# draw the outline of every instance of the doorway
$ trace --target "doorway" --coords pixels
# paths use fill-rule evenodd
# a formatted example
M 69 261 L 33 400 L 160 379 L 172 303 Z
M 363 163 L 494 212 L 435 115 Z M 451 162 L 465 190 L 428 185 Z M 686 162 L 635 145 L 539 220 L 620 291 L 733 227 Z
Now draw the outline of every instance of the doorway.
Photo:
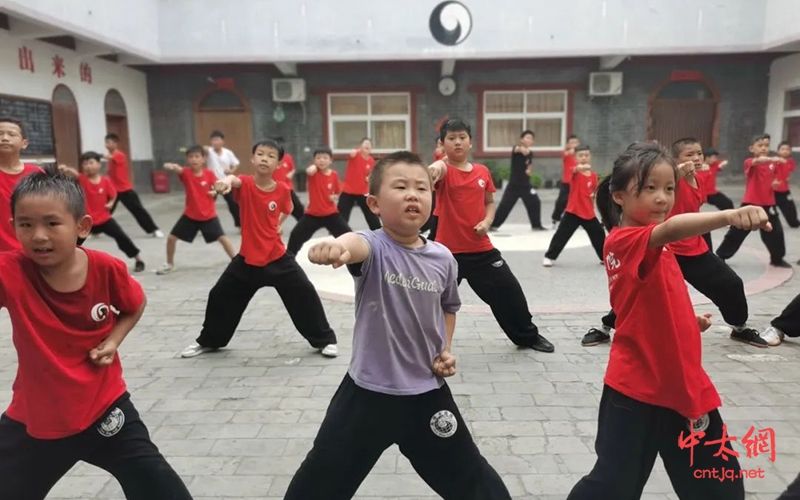
M 233 151 L 241 163 L 238 173 L 252 173 L 253 169 L 250 161 L 253 138 L 252 115 L 250 107 L 245 96 L 235 89 L 223 89 L 216 87 L 212 87 L 196 98 L 194 111 L 195 141 L 201 145 L 208 145 L 210 136 L 213 131 L 221 131 L 225 136 L 225 147 Z
M 131 153 L 126 108 L 124 100 L 118 91 L 112 89 L 107 92 L 104 105 L 106 120 L 106 134 L 116 134 L 119 138 L 119 149 L 128 156 L 129 163 L 131 160 Z M 135 169 L 129 168 L 132 183 L 134 178 Z
M 656 140 L 662 145 L 668 147 L 677 140 L 686 137 L 692 137 L 698 140 L 704 148 L 717 146 L 718 132 L 718 114 L 719 100 L 718 93 L 709 82 L 702 80 L 672 81 L 663 83 L 653 94 L 650 100 L 647 136 L 649 140 Z
M 62 83 L 55 87 L 52 98 L 52 125 L 53 129 L 57 164 L 64 164 L 74 168 L 80 169 L 79 160 L 81 153 L 80 130 L 77 102 L 71 90 Z

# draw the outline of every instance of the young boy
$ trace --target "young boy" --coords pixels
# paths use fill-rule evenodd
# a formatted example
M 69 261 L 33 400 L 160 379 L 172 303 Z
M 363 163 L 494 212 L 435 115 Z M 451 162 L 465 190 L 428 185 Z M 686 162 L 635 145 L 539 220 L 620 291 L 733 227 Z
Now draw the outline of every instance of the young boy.
M 784 161 L 779 167 L 779 173 L 778 177 L 779 183 L 773 186 L 777 205 L 783 214 L 790 228 L 796 228 L 800 227 L 800 221 L 798 218 L 797 210 L 791 194 L 789 182 L 791 175 L 797 167 L 792 157 L 792 147 L 790 141 L 784 141 L 779 144 L 777 152 L 779 158 Z
M 436 202 L 435 191 L 432 195 L 432 204 L 431 215 L 426 223 L 421 227 L 420 232 L 423 233 L 427 232 L 428 234 L 427 239 L 431 241 L 435 241 L 438 227 L 438 212 L 436 206 Z M 434 162 L 445 158 L 444 149 L 438 132 L 435 139 L 435 148 L 433 152 L 433 160 Z
M 572 174 L 568 202 L 562 219 L 553 237 L 543 260 L 543 267 L 552 267 L 554 263 L 576 230 L 580 226 L 584 228 L 601 263 L 604 263 L 603 248 L 605 237 L 605 231 L 596 216 L 593 202 L 598 183 L 598 176 L 592 169 L 590 162 L 591 156 L 589 145 L 578 145 L 573 152 L 577 162 Z
M 707 203 L 713 205 L 719 210 L 733 209 L 734 205 L 731 199 L 717 189 L 717 174 L 728 165 L 728 160 L 722 161 L 719 160 L 719 152 L 714 148 L 708 148 L 703 151 L 705 162 L 708 166 L 708 170 L 696 171 L 695 176 L 706 186 Z
M 573 134 L 568 137 L 565 149 L 562 154 L 562 176 L 559 193 L 552 216 L 553 225 L 556 225 L 560 221 L 568 203 L 570 186 L 572 179 L 572 173 L 576 164 L 575 153 L 575 149 L 581 144 L 578 136 Z
M 313 246 L 308 255 L 312 262 L 337 268 L 346 264 L 356 283 L 356 313 L 352 359 L 349 369 L 330 404 L 312 448 L 288 487 L 284 500 L 350 500 L 383 452 L 395 443 L 424 481 L 444 500 L 503 500 L 512 498 L 501 479 L 478 450 L 444 379 L 456 373 L 456 359 L 451 353 L 456 317 L 460 304 L 456 280 L 458 266 L 446 247 L 419 236 L 419 229 L 431 213 L 431 181 L 421 159 L 413 153 L 402 151 L 391 154 L 379 161 L 369 176 L 369 208 L 383 220 L 383 230 L 347 234 Z
M 223 132 L 216 130 L 210 134 L 210 147 L 206 148 L 207 154 L 207 165 L 214 173 L 217 179 L 221 180 L 230 175 L 234 174 L 240 163 L 235 154 L 229 149 L 224 147 L 225 139 Z M 227 205 L 234 222 L 236 228 L 240 228 L 240 222 L 239 207 L 233 199 L 233 195 L 230 193 L 223 197 Z
M 113 218 L 110 211 L 118 194 L 109 178 L 100 175 L 101 157 L 98 153 L 90 151 L 82 154 L 80 158 L 81 166 L 80 172 L 65 165 L 60 165 L 59 170 L 64 174 L 77 179 L 84 193 L 86 204 L 86 211 L 92 219 L 91 234 L 106 234 L 114 239 L 119 249 L 129 258 L 135 261 L 135 272 L 142 272 L 145 268 L 145 264 L 141 258 L 140 251 L 130 238 Z M 77 245 L 83 245 L 85 239 L 79 239 Z
M 776 201 L 773 186 L 779 183 L 779 172 L 785 162 L 782 158 L 768 156 L 770 148 L 770 136 L 766 134 L 758 134 L 752 140 L 749 149 L 754 157 L 745 160 L 744 167 L 747 180 L 742 206 L 751 205 L 761 206 L 768 213 L 772 227 L 772 231 L 761 230 L 759 235 L 770 253 L 770 264 L 776 267 L 791 268 L 790 264 L 784 260 L 786 252 L 784 234 L 776 206 Z M 717 255 L 724 260 L 731 259 L 751 232 L 731 227 L 725 236 L 723 241 L 716 251 Z
M 156 272 L 160 275 L 169 274 L 175 270 L 174 259 L 178 239 L 188 243 L 193 242 L 199 231 L 207 244 L 219 242 L 230 259 L 234 258 L 235 252 L 229 240 L 225 235 L 217 215 L 216 210 L 214 186 L 217 180 L 216 174 L 206 167 L 206 150 L 198 145 L 187 148 L 186 155 L 188 167 L 183 167 L 173 163 L 164 164 L 165 169 L 179 174 L 181 182 L 185 189 L 185 208 L 182 215 L 173 228 L 167 240 L 167 260 Z
M 328 148 L 321 148 L 314 151 L 314 164 L 306 169 L 309 198 L 309 205 L 303 216 L 292 230 L 288 244 L 287 249 L 292 255 L 297 255 L 303 244 L 309 240 L 318 229 L 325 227 L 335 238 L 352 231 L 339 212 L 336 203 L 341 191 L 337 172 L 330 168 L 332 161 L 332 151 Z
M 319 349 L 324 356 L 335 357 L 338 353 L 336 335 L 329 325 L 320 299 L 313 285 L 292 255 L 287 253 L 281 238 L 281 225 L 292 211 L 290 191 L 286 184 L 275 182 L 272 175 L 283 156 L 283 149 L 276 141 L 269 139 L 255 143 L 252 149 L 252 163 L 255 169 L 254 175 L 230 176 L 216 184 L 215 189 L 222 194 L 232 191 L 241 209 L 242 239 L 240 250 L 210 292 L 202 331 L 196 342 L 185 349 L 180 355 L 186 359 L 225 347 L 231 340 L 246 308 L 255 293 L 264 286 L 275 287 L 296 328 L 312 347 Z
M 533 322 L 522 287 L 501 254 L 493 245 L 487 234 L 492 223 L 495 211 L 494 196 L 495 188 L 488 168 L 483 165 L 469 162 L 468 154 L 471 148 L 471 128 L 461 119 L 451 119 L 443 125 L 440 132 L 448 162 L 440 160 L 429 166 L 437 196 L 440 220 L 437 240 L 452 252 L 458 264 L 458 283 L 465 279 L 481 299 L 489 305 L 499 325 L 514 344 L 543 352 L 554 352 L 554 346 L 541 335 Z
M 296 172 L 296 167 L 292 155 L 285 151 L 283 159 L 273 175 L 275 182 L 284 182 L 291 188 L 291 197 L 293 205 L 292 217 L 299 221 L 305 212 L 305 208 L 296 193 L 293 178 Z M 280 137 L 275 139 L 283 148 L 286 141 Z
M 541 222 L 541 201 L 530 181 L 533 154 L 531 150 L 535 140 L 534 132 L 530 130 L 524 130 L 521 135 L 518 144 L 512 148 L 511 159 L 510 176 L 491 226 L 489 231 L 495 231 L 504 223 L 517 201 L 521 198 L 526 209 L 532 229 L 537 230 L 544 229 Z
M 130 180 L 128 161 L 127 156 L 119 148 L 119 137 L 114 134 L 108 134 L 105 138 L 105 145 L 108 153 L 103 156 L 108 162 L 107 174 L 117 192 L 117 197 L 111 209 L 112 214 L 114 212 L 118 203 L 122 203 L 134 217 L 141 228 L 148 234 L 154 237 L 163 238 L 163 234 L 159 229 L 143 205 Z
M 381 228 L 380 219 L 370 211 L 366 203 L 366 198 L 368 193 L 367 178 L 376 161 L 371 155 L 371 142 L 370 138 L 363 138 L 358 149 L 351 150 L 347 163 L 342 191 L 338 203 L 338 209 L 345 221 L 349 223 L 350 214 L 354 204 L 359 206 L 371 231 Z
M 89 463 L 109 472 L 118 480 L 128 500 L 192 499 L 185 486 L 154 445 L 125 387 L 118 351 L 120 345 L 139 320 L 146 306 L 142 286 L 130 276 L 124 263 L 103 253 L 75 246 L 78 239 L 88 236 L 93 220 L 85 212 L 83 193 L 75 179 L 38 171 L 18 182 L 11 199 L 14 230 L 23 250 L 0 253 L 0 306 L 8 309 L 19 362 L 10 405 L 0 420 L 0 499 L 43 500 L 54 485 L 78 460 Z
M 21 179 L 30 174 L 42 170 L 37 166 L 23 163 L 20 158 L 21 151 L 27 148 L 28 143 L 25 129 L 21 121 L 8 117 L 0 117 L 0 252 L 20 249 L 21 245 L 17 240 L 13 228 L 8 222 L 11 218 L 10 200 L 14 187 Z

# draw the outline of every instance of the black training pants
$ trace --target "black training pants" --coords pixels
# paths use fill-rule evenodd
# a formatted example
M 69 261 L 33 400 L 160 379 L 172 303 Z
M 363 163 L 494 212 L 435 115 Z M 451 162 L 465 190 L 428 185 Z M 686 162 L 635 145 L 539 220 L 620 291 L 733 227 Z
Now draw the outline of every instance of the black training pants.
M 585 219 L 579 217 L 569 212 L 565 212 L 557 229 L 550 242 L 549 248 L 545 254 L 545 257 L 552 260 L 556 260 L 578 227 L 582 227 L 587 233 L 594 249 L 601 262 L 604 260 L 603 249 L 605 238 L 605 231 L 597 218 Z
M 504 223 L 517 201 L 521 198 L 526 209 L 530 224 L 533 228 L 538 229 L 542 228 L 541 217 L 541 203 L 540 199 L 533 188 L 528 184 L 517 185 L 513 184 L 508 184 L 504 191 L 500 202 L 497 208 L 491 227 L 498 228 Z
M 570 183 L 561 182 L 559 190 L 559 194 L 557 199 L 555 205 L 553 213 L 551 217 L 553 221 L 558 222 L 560 221 L 568 203 L 568 199 L 570 191 Z
M 335 237 L 352 231 L 348 225 L 339 213 L 335 213 L 327 216 L 314 216 L 306 214 L 302 217 L 293 229 L 290 235 L 287 247 L 288 251 L 296 255 L 305 243 L 310 239 L 317 230 L 324 227 Z
M 102 224 L 91 227 L 91 234 L 97 234 L 101 233 L 109 236 L 115 240 L 119 249 L 129 258 L 134 258 L 140 254 L 140 250 L 138 249 L 130 238 L 113 218 Z M 85 239 L 79 237 L 78 246 L 83 245 Z
M 800 227 L 800 220 L 798 220 L 798 215 L 796 206 L 790 192 L 786 191 L 787 192 L 775 192 L 776 203 L 786 220 L 789 227 L 794 228 Z
M 131 213 L 141 228 L 148 234 L 154 233 L 158 228 L 147 210 L 144 208 L 138 195 L 134 190 L 130 190 L 123 192 L 119 192 L 115 201 L 111 209 L 112 214 L 120 202 Z
M 372 212 L 367 205 L 365 195 L 355 195 L 344 192 L 340 194 L 338 204 L 338 209 L 345 222 L 349 222 L 350 214 L 354 205 L 358 205 L 360 208 L 368 225 L 370 230 L 376 230 L 381 228 L 381 223 L 379 217 Z
M 767 248 L 770 254 L 770 260 L 773 265 L 783 261 L 786 254 L 785 242 L 783 230 L 776 206 L 764 206 L 772 226 L 772 231 L 760 230 L 760 235 L 763 242 Z M 747 231 L 734 227 L 730 227 L 716 253 L 721 258 L 726 260 L 732 257 L 738 250 L 746 238 L 750 235 L 751 231 Z M 742 206 L 746 206 L 750 204 L 743 203 Z
M 790 337 L 800 337 L 800 295 L 797 295 L 786 307 L 778 317 L 772 320 L 771 325 L 780 330 L 786 335 Z

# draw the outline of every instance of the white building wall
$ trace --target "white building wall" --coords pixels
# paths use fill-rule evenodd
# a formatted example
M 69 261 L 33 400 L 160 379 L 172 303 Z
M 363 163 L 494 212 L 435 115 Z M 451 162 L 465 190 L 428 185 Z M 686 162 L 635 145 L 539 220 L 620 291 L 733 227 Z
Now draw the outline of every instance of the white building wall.
M 764 40 L 765 50 L 783 44 L 798 41 L 800 30 L 800 1 L 796 0 L 767 0 L 764 24 Z
M 795 54 L 777 59 L 771 64 L 769 91 L 766 119 L 767 132 L 772 136 L 774 145 L 783 140 L 784 126 L 783 128 L 784 118 L 791 116 L 800 116 L 800 111 L 784 111 L 786 91 L 800 89 L 800 54 Z M 800 152 L 800 148 L 795 146 L 794 150 Z

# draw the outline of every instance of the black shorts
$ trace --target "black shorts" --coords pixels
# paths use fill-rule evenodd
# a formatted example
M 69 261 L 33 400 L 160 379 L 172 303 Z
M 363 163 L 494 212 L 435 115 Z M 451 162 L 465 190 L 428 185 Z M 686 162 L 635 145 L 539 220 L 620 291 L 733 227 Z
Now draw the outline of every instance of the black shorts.
M 173 228 L 170 234 L 183 241 L 190 243 L 194 240 L 198 232 L 201 232 L 206 243 L 212 243 L 217 241 L 220 237 L 224 236 L 224 232 L 217 216 L 207 221 L 198 221 L 190 218 L 183 214 Z

